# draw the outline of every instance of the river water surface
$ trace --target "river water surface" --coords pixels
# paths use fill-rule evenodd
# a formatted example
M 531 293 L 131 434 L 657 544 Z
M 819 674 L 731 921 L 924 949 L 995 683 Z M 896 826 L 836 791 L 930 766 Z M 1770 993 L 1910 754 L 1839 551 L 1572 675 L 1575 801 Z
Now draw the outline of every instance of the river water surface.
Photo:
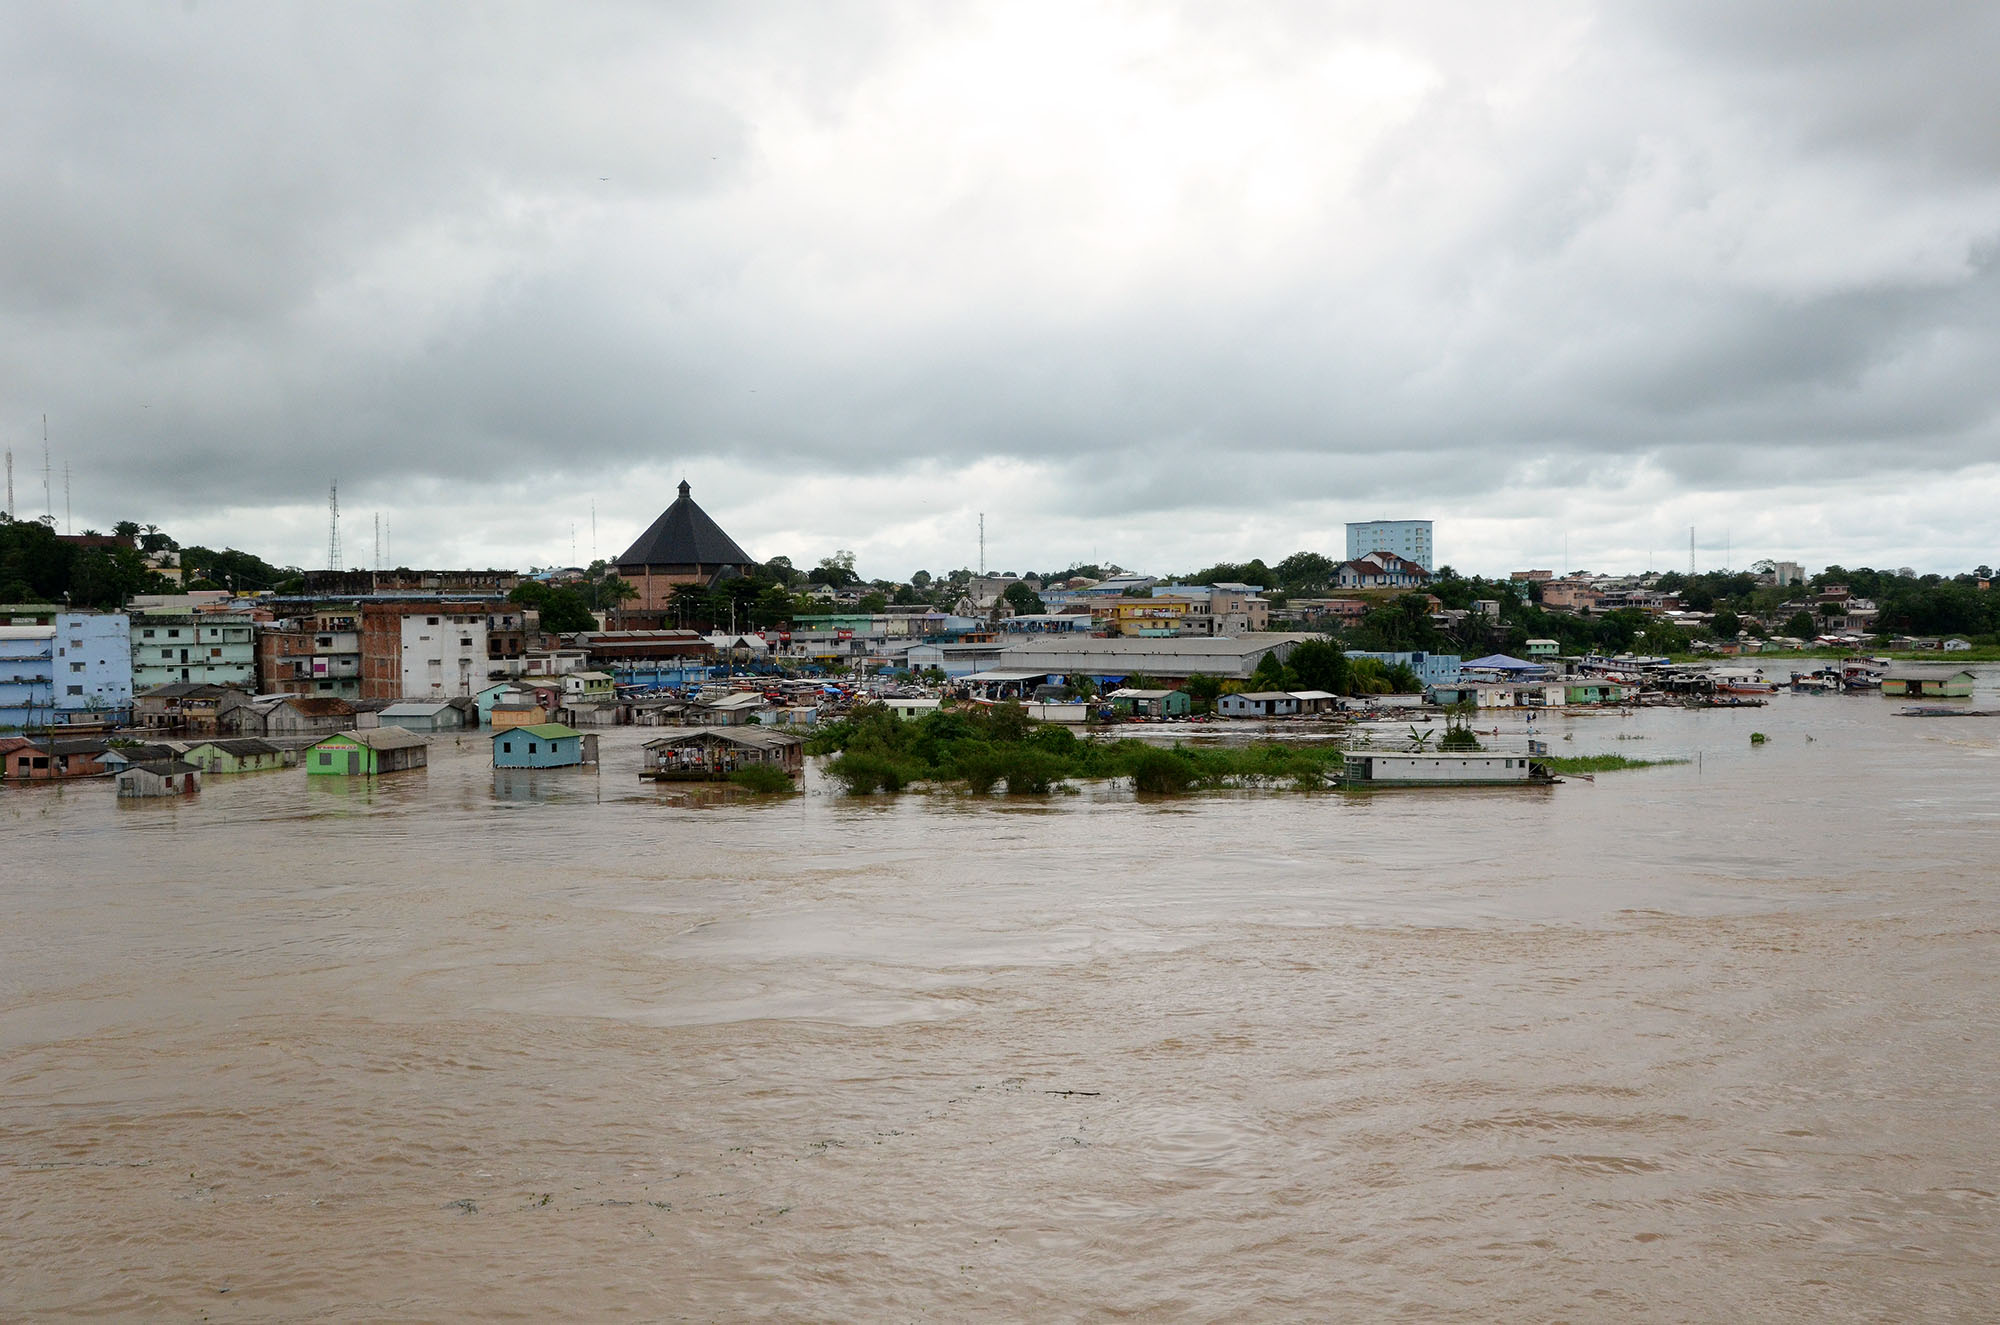
M 638 731 L 608 733 L 603 770 L 495 775 L 479 736 L 441 737 L 427 770 L 353 786 L 288 771 L 213 779 L 189 802 L 117 803 L 104 783 L 0 793 L 0 1317 L 198 1320 L 537 1318 L 904 1320 L 1981 1320 L 2000 1309 L 2000 719 L 1902 719 L 1879 697 L 1779 697 L 1765 710 L 1590 715 L 1541 723 L 1559 751 L 1691 759 L 1537 790 L 1140 798 L 1110 787 L 1033 801 L 942 795 L 852 801 L 819 784 L 789 801 L 694 803 L 636 780 Z

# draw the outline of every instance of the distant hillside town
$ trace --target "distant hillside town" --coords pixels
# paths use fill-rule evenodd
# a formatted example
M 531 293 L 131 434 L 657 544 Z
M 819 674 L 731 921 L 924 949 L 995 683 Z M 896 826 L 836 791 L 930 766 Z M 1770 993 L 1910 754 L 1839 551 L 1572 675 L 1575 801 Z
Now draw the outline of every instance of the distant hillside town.
M 1323 687 L 1331 693 L 1414 692 L 1458 682 L 1461 658 L 1729 654 L 1820 646 L 1950 650 L 2000 643 L 2000 604 L 1987 566 L 1953 577 L 1763 561 L 1748 570 L 1624 575 L 1525 569 L 1495 580 L 1438 565 L 1431 520 L 1369 520 L 1349 524 L 1343 558 L 1315 551 L 1169 574 L 1081 564 L 1041 572 L 915 571 L 906 581 L 862 580 L 845 551 L 802 569 L 782 555 L 759 560 L 702 508 L 685 481 L 673 499 L 618 557 L 581 568 L 309 571 L 274 566 L 247 552 L 183 546 L 156 527 L 123 522 L 110 533 L 57 534 L 49 522 L 0 519 L 0 732 L 128 724 L 168 726 L 239 710 L 229 729 L 286 725 L 314 732 L 399 703 L 458 704 L 478 721 L 495 703 L 533 695 L 535 709 L 595 720 L 588 710 L 741 670 L 792 676 L 975 678 L 1069 676 L 1112 687 L 1138 677 L 1154 689 L 1244 687 L 1309 641 L 1342 661 Z

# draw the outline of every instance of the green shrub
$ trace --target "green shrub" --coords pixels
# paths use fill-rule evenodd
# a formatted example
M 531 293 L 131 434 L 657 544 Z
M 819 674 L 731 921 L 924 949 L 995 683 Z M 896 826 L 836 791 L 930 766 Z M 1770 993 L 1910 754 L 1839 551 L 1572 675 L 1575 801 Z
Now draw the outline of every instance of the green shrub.
M 1133 754 L 1127 761 L 1127 771 L 1137 791 L 1154 794 L 1177 794 L 1186 792 L 1194 785 L 1198 775 L 1193 761 L 1183 751 L 1145 747 Z
M 736 785 L 757 794 L 784 794 L 793 792 L 796 788 L 792 776 L 783 768 L 769 764 L 753 764 L 734 771 L 728 779 Z
M 864 795 L 879 790 L 892 793 L 900 791 L 913 779 L 908 770 L 892 758 L 874 753 L 853 752 L 836 757 L 827 766 L 828 775 L 841 782 L 849 794 Z

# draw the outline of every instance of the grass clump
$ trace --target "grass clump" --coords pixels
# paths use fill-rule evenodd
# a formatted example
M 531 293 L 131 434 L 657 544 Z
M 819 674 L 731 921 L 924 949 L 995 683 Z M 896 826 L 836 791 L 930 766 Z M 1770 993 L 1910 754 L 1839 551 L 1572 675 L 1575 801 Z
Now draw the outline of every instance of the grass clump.
M 1637 768 L 1681 764 L 1688 762 L 1684 759 L 1637 759 L 1619 755 L 1606 754 L 1602 755 L 1549 757 L 1539 760 L 1554 774 L 1591 774 Z

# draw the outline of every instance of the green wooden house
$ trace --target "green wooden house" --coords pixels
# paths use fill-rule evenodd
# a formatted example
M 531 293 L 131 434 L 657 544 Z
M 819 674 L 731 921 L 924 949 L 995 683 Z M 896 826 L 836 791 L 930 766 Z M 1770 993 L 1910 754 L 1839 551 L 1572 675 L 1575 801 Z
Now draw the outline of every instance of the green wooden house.
M 305 762 L 308 775 L 319 776 L 372 777 L 427 765 L 428 743 L 422 735 L 396 727 L 382 727 L 342 733 L 327 737 L 306 749 Z
M 202 742 L 189 748 L 181 758 L 208 774 L 237 774 L 280 768 L 296 762 L 296 752 L 258 738 L 221 738 Z
M 1942 664 L 1919 664 L 1903 663 L 1892 666 L 1882 678 L 1881 694 L 1885 697 L 1959 698 L 1971 697 L 1975 677 L 1970 669 Z

